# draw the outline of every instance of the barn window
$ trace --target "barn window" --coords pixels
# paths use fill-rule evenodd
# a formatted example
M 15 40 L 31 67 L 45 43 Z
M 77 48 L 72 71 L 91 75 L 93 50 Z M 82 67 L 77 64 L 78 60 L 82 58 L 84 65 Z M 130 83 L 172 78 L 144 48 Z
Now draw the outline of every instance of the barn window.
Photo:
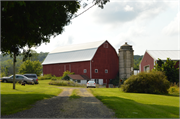
M 108 73 L 108 69 L 105 69 L 105 73 Z
M 98 69 L 95 69 L 95 73 L 98 73 Z
M 81 80 L 77 80 L 77 83 L 81 83 Z
M 84 73 L 87 73 L 87 71 L 88 70 L 84 69 Z
M 104 48 L 108 48 L 108 43 L 104 43 Z

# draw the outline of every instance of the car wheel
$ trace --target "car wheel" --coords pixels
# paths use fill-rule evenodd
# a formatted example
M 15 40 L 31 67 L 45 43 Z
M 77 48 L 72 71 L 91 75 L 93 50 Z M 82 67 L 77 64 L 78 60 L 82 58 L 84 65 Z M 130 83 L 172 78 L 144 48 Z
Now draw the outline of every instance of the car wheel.
M 25 84 L 27 84 L 27 81 L 24 81 Z
M 87 88 L 88 88 L 88 87 L 87 86 Z
M 3 80 L 4 83 L 7 83 L 7 80 Z

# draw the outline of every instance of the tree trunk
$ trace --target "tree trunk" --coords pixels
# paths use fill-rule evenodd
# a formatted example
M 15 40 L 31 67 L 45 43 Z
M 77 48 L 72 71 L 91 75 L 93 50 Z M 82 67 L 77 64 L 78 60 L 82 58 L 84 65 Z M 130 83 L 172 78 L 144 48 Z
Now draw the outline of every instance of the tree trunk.
M 14 52 L 13 63 L 13 89 L 15 89 L 15 66 L 16 56 Z

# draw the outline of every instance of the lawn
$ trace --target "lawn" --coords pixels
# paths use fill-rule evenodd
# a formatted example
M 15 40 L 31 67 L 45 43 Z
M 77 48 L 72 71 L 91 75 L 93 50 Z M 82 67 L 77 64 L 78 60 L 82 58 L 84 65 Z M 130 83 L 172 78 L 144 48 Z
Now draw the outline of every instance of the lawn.
M 31 108 L 31 105 L 35 103 L 36 101 L 44 99 L 50 98 L 59 94 L 60 92 L 61 94 L 62 89 L 57 88 L 57 86 L 54 86 L 47 84 L 51 81 L 49 80 L 39 80 L 39 84 L 37 85 L 29 85 L 21 86 L 20 84 L 16 84 L 16 88 L 15 90 L 11 89 L 13 88 L 13 84 L 11 83 L 1 83 L 1 115 L 6 115 L 11 114 L 27 109 Z
M 89 89 L 93 94 L 95 96 L 101 101 L 108 107 L 114 111 L 117 118 L 179 118 L 179 96 L 158 95 L 154 94 L 131 93 L 125 93 L 120 90 L 122 89 L 116 88 L 98 88 L 96 89 Z

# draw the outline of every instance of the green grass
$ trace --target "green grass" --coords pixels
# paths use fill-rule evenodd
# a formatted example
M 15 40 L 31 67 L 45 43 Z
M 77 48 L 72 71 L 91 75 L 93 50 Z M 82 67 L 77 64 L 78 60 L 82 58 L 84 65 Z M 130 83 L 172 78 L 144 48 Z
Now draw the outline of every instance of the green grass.
M 31 105 L 35 103 L 36 101 L 45 99 L 50 98 L 54 96 L 57 96 L 60 92 L 61 94 L 62 89 L 60 89 L 55 86 L 51 86 L 48 84 L 50 80 L 39 80 L 39 84 L 37 85 L 29 85 L 21 86 L 20 84 L 16 84 L 16 88 L 15 90 L 11 89 L 13 88 L 13 84 L 11 83 L 1 83 L 1 115 L 7 115 L 11 114 L 27 109 L 31 108 Z
M 93 94 L 95 96 L 101 101 L 108 107 L 114 111 L 117 118 L 179 118 L 179 96 L 158 95 L 152 94 L 132 93 L 125 93 L 120 90 L 122 89 L 116 88 L 101 88 L 97 89 L 90 89 L 90 90 Z
M 74 89 L 72 93 L 69 98 L 71 99 L 75 99 L 82 98 L 77 94 L 79 93 L 79 89 Z

